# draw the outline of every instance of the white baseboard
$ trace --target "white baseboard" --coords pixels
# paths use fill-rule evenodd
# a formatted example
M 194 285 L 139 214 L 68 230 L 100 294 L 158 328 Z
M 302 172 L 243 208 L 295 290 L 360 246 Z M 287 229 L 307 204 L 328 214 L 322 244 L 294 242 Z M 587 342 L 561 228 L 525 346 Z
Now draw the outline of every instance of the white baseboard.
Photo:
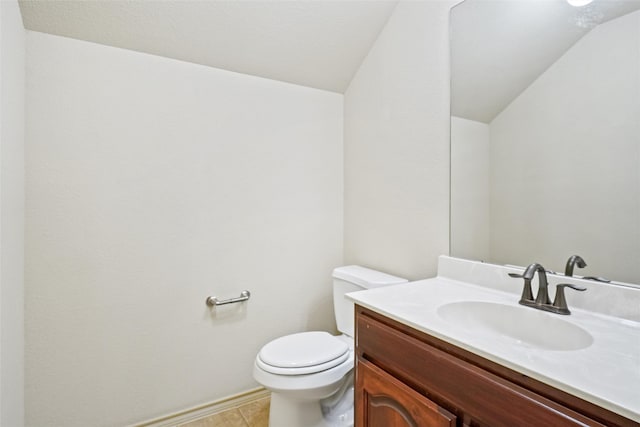
M 133 424 L 129 427 L 173 427 L 213 415 L 217 413 L 249 403 L 270 396 L 270 392 L 264 388 L 260 387 L 245 392 L 191 408 L 140 423 Z

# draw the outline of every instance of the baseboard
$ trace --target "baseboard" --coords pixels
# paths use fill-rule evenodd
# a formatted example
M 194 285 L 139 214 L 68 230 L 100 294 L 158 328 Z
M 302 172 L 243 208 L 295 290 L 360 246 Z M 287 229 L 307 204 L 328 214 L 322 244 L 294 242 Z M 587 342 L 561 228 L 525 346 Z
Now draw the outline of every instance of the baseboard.
M 264 388 L 260 387 L 241 393 L 188 409 L 140 423 L 131 425 L 130 427 L 174 427 L 178 425 L 204 418 L 229 409 L 240 406 L 270 396 L 270 392 Z

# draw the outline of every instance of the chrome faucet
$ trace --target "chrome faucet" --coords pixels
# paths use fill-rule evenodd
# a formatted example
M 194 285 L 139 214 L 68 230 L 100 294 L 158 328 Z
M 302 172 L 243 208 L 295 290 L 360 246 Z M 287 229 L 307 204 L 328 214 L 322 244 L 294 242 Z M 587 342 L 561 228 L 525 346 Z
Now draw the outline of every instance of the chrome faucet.
M 548 295 L 548 284 L 546 272 L 543 266 L 537 263 L 533 263 L 526 268 L 523 274 L 509 273 L 510 277 L 524 279 L 524 286 L 522 295 L 519 304 L 554 313 L 568 315 L 570 312 L 567 306 L 564 290 L 567 287 L 579 291 L 585 291 L 587 288 L 571 284 L 558 284 L 556 287 L 556 295 L 552 304 Z M 539 283 L 537 296 L 534 301 L 531 286 L 531 282 L 534 277 L 536 272 L 538 273 L 538 279 Z
M 566 264 L 565 271 L 565 276 L 570 277 L 574 276 L 573 275 L 574 266 L 578 266 L 579 268 L 583 268 L 587 266 L 587 264 L 584 260 L 583 258 L 578 255 L 572 255 L 568 260 Z

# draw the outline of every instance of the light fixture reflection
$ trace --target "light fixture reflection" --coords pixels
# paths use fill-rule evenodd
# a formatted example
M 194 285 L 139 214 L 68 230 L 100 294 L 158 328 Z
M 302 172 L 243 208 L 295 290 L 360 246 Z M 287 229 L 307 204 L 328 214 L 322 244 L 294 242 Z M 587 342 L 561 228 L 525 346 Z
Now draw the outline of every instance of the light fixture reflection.
M 581 7 L 589 4 L 594 0 L 567 0 L 567 2 L 571 5 L 575 7 Z

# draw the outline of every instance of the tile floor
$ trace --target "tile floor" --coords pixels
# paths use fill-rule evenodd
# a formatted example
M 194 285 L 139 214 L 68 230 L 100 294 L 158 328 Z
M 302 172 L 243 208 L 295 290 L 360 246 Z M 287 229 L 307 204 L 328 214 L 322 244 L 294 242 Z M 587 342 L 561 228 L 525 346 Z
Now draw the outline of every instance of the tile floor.
M 244 405 L 234 408 L 194 421 L 178 426 L 180 427 L 268 427 L 270 397 L 266 397 Z

